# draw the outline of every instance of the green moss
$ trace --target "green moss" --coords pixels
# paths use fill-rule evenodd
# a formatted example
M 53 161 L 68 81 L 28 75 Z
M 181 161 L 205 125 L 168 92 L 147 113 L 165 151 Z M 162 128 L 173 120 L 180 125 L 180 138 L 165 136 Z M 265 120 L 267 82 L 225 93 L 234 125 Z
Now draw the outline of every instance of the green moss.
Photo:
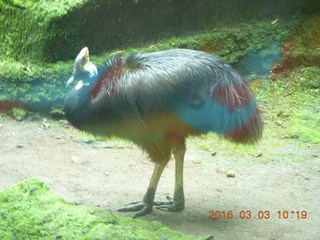
M 313 143 L 320 143 L 320 114 L 311 113 L 307 111 L 303 111 L 299 113 L 294 115 L 291 120 L 293 124 L 290 137 L 293 138 L 297 138 L 302 141 L 304 142 Z
M 310 66 L 318 64 L 320 61 L 320 51 L 316 50 L 320 47 L 320 16 L 315 16 L 317 17 L 310 18 L 303 22 L 299 28 L 298 26 L 295 30 L 288 38 L 284 43 L 284 48 L 288 50 L 284 52 L 285 58 L 289 58 L 288 60 L 292 61 L 293 66 L 300 66 L 298 65 Z
M 126 49 L 124 53 L 145 52 L 149 52 L 158 51 L 175 48 L 185 48 L 205 51 L 224 58 L 228 63 L 237 63 L 240 59 L 249 54 L 253 54 L 262 49 L 265 50 L 261 52 L 262 57 L 266 56 L 270 53 L 266 51 L 266 47 L 273 47 L 271 51 L 273 51 L 276 46 L 285 36 L 289 34 L 290 24 L 280 21 L 275 24 L 272 24 L 268 21 L 261 21 L 257 22 L 245 23 L 238 24 L 228 27 L 215 28 L 202 31 L 187 37 L 176 37 L 160 40 L 159 42 L 152 44 L 148 47 L 137 49 Z
M 60 119 L 64 118 L 65 114 L 64 115 L 63 105 L 54 105 L 51 109 L 49 113 L 54 119 Z
M 290 77 L 291 82 L 303 88 L 304 89 L 319 89 L 320 87 L 320 68 L 318 67 L 300 67 L 291 72 Z
M 275 16 L 289 17 L 294 13 L 316 12 L 320 4 L 312 0 L 300 0 L 294 4 L 289 4 L 290 0 L 281 0 L 273 4 L 272 12 L 268 1 L 263 2 L 253 1 L 247 2 L 231 1 L 227 3 L 216 0 L 193 1 L 187 0 L 160 1 L 152 0 L 144 1 L 80 0 L 38 0 L 8 0 L 0 2 L 0 51 L 2 56 L 20 61 L 39 62 L 54 62 L 58 60 L 64 60 L 73 58 L 79 50 L 85 45 L 92 49 L 92 53 L 99 54 L 118 47 L 125 48 L 129 46 L 137 46 L 161 39 L 184 35 L 197 32 L 200 30 L 227 24 L 232 25 L 239 22 L 258 21 L 262 19 L 270 19 L 270 25 Z M 236 35 L 240 36 L 238 44 L 242 44 L 242 28 Z M 209 43 L 208 48 L 216 49 L 219 45 Z M 222 45 L 235 44 L 232 42 L 224 41 Z M 259 38 L 255 44 L 260 45 Z
M 277 74 L 282 73 L 290 72 L 292 69 L 303 66 L 305 67 L 312 66 L 319 66 L 320 58 L 320 51 L 318 50 L 320 47 L 320 18 L 319 14 L 314 16 L 309 16 L 301 19 L 295 28 L 284 40 L 281 47 L 282 54 L 283 58 L 282 62 L 275 65 L 272 71 Z
M 47 51 L 46 43 L 51 40 L 51 38 L 59 34 L 59 32 L 50 32 L 50 25 L 73 9 L 80 6 L 85 3 L 85 1 L 77 0 L 78 1 L 67 0 L 63 1 L 55 0 L 51 1 L 45 0 L 38 1 L 30 0 L 26 1 L 16 0 L 8 0 L 6 1 L 0 1 L 0 20 L 2 24 L 0 26 L 0 51 L 4 57 L 17 60 L 30 61 L 42 61 L 51 57 Z
M 24 119 L 27 115 L 28 112 L 24 109 L 18 108 L 13 108 L 12 111 L 13 117 L 18 120 L 20 121 Z
M 289 137 L 298 139 L 303 142 L 316 143 L 320 143 L 320 68 L 308 67 L 306 68 L 301 68 L 297 70 L 292 72 L 289 76 L 293 84 L 295 84 L 296 89 L 291 91 L 295 94 L 291 98 L 290 104 L 295 107 L 294 111 L 290 115 L 289 121 L 290 126 Z
M 279 138 L 292 138 L 303 142 L 316 143 L 320 143 L 320 107 L 319 68 L 313 67 L 300 67 L 291 72 L 287 77 L 279 76 L 278 81 L 269 82 L 267 90 L 262 93 L 261 97 L 262 101 L 261 104 L 263 105 L 266 112 L 266 117 L 265 119 L 272 129 L 270 135 Z
M 196 239 L 193 237 L 189 237 L 175 231 L 171 230 L 158 222 L 147 222 L 143 220 L 136 220 L 129 218 L 121 217 L 100 209 L 74 205 L 66 203 L 63 199 L 50 192 L 48 187 L 45 183 L 33 178 L 21 182 L 14 186 L 0 192 L 0 235 L 3 240 L 18 240 L 57 239 L 83 239 L 87 240 L 102 239 L 135 239 L 139 240 L 146 239 Z
M 65 87 L 67 79 L 71 76 L 72 68 L 72 62 L 64 62 L 66 63 L 59 62 L 55 64 L 47 64 L 43 66 L 35 64 L 30 64 L 26 65 L 13 61 L 6 60 L 1 62 L 2 68 L 0 75 L 0 99 L 5 99 L 20 102 L 27 106 L 30 110 L 37 111 L 44 111 L 48 112 L 52 107 L 58 108 L 58 106 L 63 104 L 67 91 Z

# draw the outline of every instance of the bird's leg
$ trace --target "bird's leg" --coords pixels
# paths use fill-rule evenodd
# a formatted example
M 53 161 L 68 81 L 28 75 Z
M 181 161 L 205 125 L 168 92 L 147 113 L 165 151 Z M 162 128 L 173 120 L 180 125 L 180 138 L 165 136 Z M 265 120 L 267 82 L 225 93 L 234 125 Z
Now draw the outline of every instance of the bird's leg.
M 164 163 L 163 162 L 157 163 L 156 162 L 154 169 L 147 191 L 144 196 L 143 201 L 139 202 L 134 202 L 130 203 L 119 209 L 117 210 L 122 212 L 133 211 L 137 211 L 133 217 L 134 218 L 145 215 L 151 212 L 153 207 L 155 194 L 158 183 L 165 166 L 167 162 Z
M 184 209 L 185 197 L 184 199 L 183 178 L 183 174 L 184 156 L 186 151 L 186 147 L 184 141 L 183 143 L 178 145 L 176 147 L 173 152 L 175 159 L 175 184 L 174 197 L 172 201 L 166 202 L 158 201 L 153 204 L 157 206 L 156 208 L 161 210 L 174 211 L 180 211 Z

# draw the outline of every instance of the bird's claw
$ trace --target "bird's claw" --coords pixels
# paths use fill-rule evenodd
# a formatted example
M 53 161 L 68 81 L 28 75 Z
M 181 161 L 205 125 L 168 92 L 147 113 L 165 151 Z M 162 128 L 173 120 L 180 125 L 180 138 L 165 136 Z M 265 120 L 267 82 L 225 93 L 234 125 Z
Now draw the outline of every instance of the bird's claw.
M 167 197 L 168 201 L 154 201 L 154 205 L 157 207 L 155 208 L 160 210 L 174 212 L 180 211 L 184 209 L 184 202 L 180 202 L 176 201 L 172 198 L 168 196 Z
M 173 197 L 167 196 L 168 201 L 155 201 L 152 203 L 147 203 L 143 201 L 139 201 L 131 202 L 126 204 L 121 208 L 117 209 L 117 211 L 122 212 L 130 212 L 135 211 L 137 212 L 133 215 L 133 219 L 134 218 L 146 215 L 152 211 L 153 205 L 157 207 L 155 208 L 161 210 L 165 211 L 174 212 L 180 211 L 184 209 L 184 200 L 182 201 L 177 201 L 172 198 Z
M 183 204 L 179 204 L 174 202 L 173 203 L 171 202 L 167 202 L 167 204 L 163 204 L 155 207 L 157 209 L 165 211 L 174 212 L 182 211 L 184 209 L 184 205 Z
M 152 210 L 152 206 L 154 205 L 146 203 L 142 201 L 135 201 L 137 202 L 132 202 L 125 205 L 124 206 L 124 207 L 117 209 L 117 211 L 122 212 L 126 212 L 137 211 L 133 216 L 133 218 L 140 217 L 138 216 L 143 216 L 151 212 Z

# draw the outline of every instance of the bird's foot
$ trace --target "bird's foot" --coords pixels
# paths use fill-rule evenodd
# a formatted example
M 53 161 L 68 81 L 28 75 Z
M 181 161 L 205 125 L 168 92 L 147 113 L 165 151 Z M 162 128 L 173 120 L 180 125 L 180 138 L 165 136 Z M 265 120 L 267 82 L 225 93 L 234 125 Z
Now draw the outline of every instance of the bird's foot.
M 154 201 L 154 205 L 155 205 L 157 209 L 165 211 L 175 212 L 182 211 L 184 208 L 184 200 L 180 201 L 177 201 L 172 198 L 169 196 L 167 196 L 168 201 Z
M 143 201 L 137 201 L 135 202 L 131 202 L 125 205 L 124 206 L 124 207 L 117 209 L 117 211 L 122 212 L 128 212 L 135 211 L 137 212 L 133 215 L 133 219 L 134 218 L 146 215 L 152 211 L 153 204 L 149 204 Z

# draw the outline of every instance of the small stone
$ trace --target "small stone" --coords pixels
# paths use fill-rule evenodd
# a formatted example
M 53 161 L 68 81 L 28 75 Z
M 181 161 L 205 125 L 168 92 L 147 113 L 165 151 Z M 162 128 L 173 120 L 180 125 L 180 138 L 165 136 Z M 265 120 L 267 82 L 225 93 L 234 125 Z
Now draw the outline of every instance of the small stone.
M 86 144 L 93 144 L 94 142 L 94 140 L 92 139 L 84 139 L 80 141 Z
M 138 164 L 136 163 L 138 162 L 134 161 L 130 163 L 129 166 L 132 167 Z
M 68 139 L 72 139 L 73 137 L 73 135 L 71 134 L 65 134 L 64 136 Z
M 201 164 L 202 161 L 200 160 L 193 160 L 191 161 L 195 164 Z
M 49 128 L 49 123 L 48 125 L 47 120 L 45 117 L 42 122 L 42 128 L 47 129 Z
M 289 93 L 284 96 L 288 96 L 291 95 L 295 92 L 291 91 Z
M 231 170 L 229 170 L 226 174 L 227 177 L 230 178 L 234 178 L 235 176 L 235 172 Z
M 4 127 L 2 126 L 4 125 L 0 124 L 0 129 Z
M 83 161 L 79 164 L 84 165 L 89 165 L 91 163 L 88 161 Z
M 103 173 L 107 176 L 109 176 L 111 174 L 108 172 Z
M 254 157 L 259 158 L 257 157 L 262 157 L 263 154 L 261 153 L 257 153 L 259 154 L 255 154 Z
M 218 152 L 213 152 L 212 151 L 211 156 L 215 156 L 217 153 Z
M 79 161 L 79 157 L 75 156 L 73 156 L 72 155 L 71 160 L 76 163 Z
M 22 144 L 18 144 L 17 143 L 16 148 L 22 149 L 23 147 L 23 145 Z
M 291 115 L 288 113 L 283 111 L 279 111 L 277 114 L 278 117 L 285 118 L 289 117 Z

